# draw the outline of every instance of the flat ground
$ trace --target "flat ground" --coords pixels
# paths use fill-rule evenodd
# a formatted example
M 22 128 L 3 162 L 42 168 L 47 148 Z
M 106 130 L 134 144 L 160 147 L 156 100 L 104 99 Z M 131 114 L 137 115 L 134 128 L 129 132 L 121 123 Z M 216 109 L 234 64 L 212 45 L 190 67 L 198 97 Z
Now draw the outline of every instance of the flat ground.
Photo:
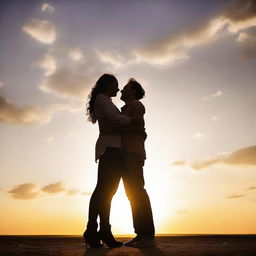
M 0 256 L 14 256 L 18 255 L 27 256 L 33 255 L 34 256 L 105 256 L 178 256 L 256 256 L 256 235 L 205 235 L 203 236 L 191 235 L 189 236 L 158 236 L 156 239 L 157 243 L 156 247 L 140 249 L 128 247 L 121 247 L 112 249 L 108 248 L 94 249 L 86 249 L 82 237 L 68 236 L 0 236 Z M 118 240 L 122 241 L 126 241 L 130 239 L 129 237 L 119 237 Z

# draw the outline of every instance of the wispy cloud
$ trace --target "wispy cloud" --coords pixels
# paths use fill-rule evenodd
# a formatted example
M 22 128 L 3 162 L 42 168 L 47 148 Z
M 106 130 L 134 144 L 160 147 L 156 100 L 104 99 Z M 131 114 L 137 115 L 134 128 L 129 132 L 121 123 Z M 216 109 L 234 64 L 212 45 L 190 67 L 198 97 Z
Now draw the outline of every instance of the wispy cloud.
M 80 98 L 84 95 L 86 95 L 87 88 L 95 83 L 96 79 L 97 78 L 91 75 L 92 74 L 87 74 L 78 70 L 74 69 L 71 69 L 63 67 L 63 68 L 59 69 L 54 73 L 46 78 L 39 86 L 40 87 L 38 88 L 47 93 L 52 92 L 56 94 L 61 96 L 72 97 L 76 97 Z
M 55 8 L 54 10 L 54 6 L 53 8 L 50 4 L 47 3 L 44 3 L 41 8 L 41 11 L 46 12 L 54 12 Z
M 67 111 L 71 113 L 74 113 L 82 110 L 83 106 L 83 102 L 71 102 L 67 104 L 52 104 L 44 109 L 40 107 L 31 105 L 27 105 L 19 106 L 9 100 L 5 97 L 0 95 L 0 122 L 15 125 L 40 125 L 48 123 L 52 118 L 55 112 L 60 111 Z
M 226 198 L 229 199 L 235 199 L 244 197 L 248 194 L 240 193 L 238 193 L 234 192 L 234 193 L 226 195 Z
M 45 70 L 45 75 L 42 81 L 39 83 L 38 88 L 42 91 L 46 93 L 53 93 L 59 96 L 72 98 L 75 99 L 82 99 L 83 96 L 87 94 L 88 88 L 92 86 L 95 82 L 98 75 L 102 73 L 102 66 L 93 58 L 88 56 L 84 56 L 82 50 L 76 47 L 71 47 L 60 45 L 54 48 L 50 48 L 35 64 L 41 68 Z M 80 103 L 64 104 L 52 104 L 48 109 L 51 113 L 55 111 L 62 110 L 66 110 L 73 112 L 81 110 L 81 101 Z
M 219 90 L 215 93 L 211 94 L 212 99 L 213 98 L 218 97 L 224 94 L 223 93 L 221 90 Z
M 98 55 L 102 61 L 111 64 L 115 67 L 121 67 L 126 63 L 132 63 L 134 64 L 144 62 L 153 65 L 159 65 L 161 66 L 173 64 L 179 64 L 189 59 L 190 57 L 190 50 L 196 47 L 205 46 L 215 42 L 220 38 L 235 35 L 246 29 L 256 26 L 255 0 L 234 0 L 236 1 L 231 1 L 227 8 L 214 18 L 205 21 L 199 24 L 193 24 L 176 32 L 172 32 L 152 42 L 150 42 L 143 47 L 131 50 L 130 56 L 125 57 L 120 52 L 98 51 Z M 247 48 L 249 49 L 248 55 L 254 56 L 255 52 L 255 47 L 252 46 L 254 41 L 254 36 L 249 39 L 248 40 Z
M 92 195 L 92 193 L 90 192 L 81 192 L 81 195 L 88 196 Z
M 252 146 L 250 147 L 242 148 L 230 153 L 223 154 L 212 157 L 210 157 L 202 161 L 191 164 L 188 165 L 195 170 L 201 170 L 216 164 L 223 164 L 230 165 L 234 166 L 239 165 L 246 167 L 252 166 L 256 166 L 256 146 Z M 173 165 L 177 165 L 178 164 L 174 164 L 178 162 L 180 166 L 184 166 L 187 165 L 185 161 L 177 161 L 171 164 Z
M 98 59 L 92 56 L 85 56 L 79 48 L 74 48 L 60 47 L 51 52 L 51 56 L 60 64 L 56 66 L 55 71 L 48 75 L 44 77 L 43 81 L 39 84 L 38 88 L 46 93 L 53 93 L 57 95 L 62 97 L 81 98 L 88 93 L 88 89 L 92 87 L 96 80 L 99 75 L 102 74 L 104 69 L 102 65 L 98 60 Z M 73 61 L 69 61 L 71 57 Z
M 252 147 L 243 148 L 236 151 L 232 153 L 226 158 L 224 159 L 224 163 L 231 165 L 243 165 L 252 166 L 256 165 L 256 146 L 252 146 Z
M 51 116 L 48 112 L 41 109 L 40 107 L 28 105 L 26 106 L 18 106 L 10 101 L 4 97 L 0 95 L 0 122 L 2 122 L 10 124 L 21 124 L 28 125 L 39 124 L 43 124 L 48 122 L 51 120 Z
M 127 65 L 129 61 L 129 59 L 127 57 L 116 51 L 112 51 L 96 50 L 96 53 L 99 59 L 103 62 L 111 65 L 116 68 L 122 67 L 125 63 Z
M 50 44 L 54 42 L 56 38 L 56 33 L 55 28 L 51 22 L 46 20 L 34 19 L 32 19 L 26 23 L 21 29 L 35 39 L 43 43 Z
M 79 48 L 72 48 L 74 49 L 70 49 L 69 52 L 69 56 L 72 60 L 77 61 L 82 61 L 84 60 L 84 56 L 82 52 Z
M 16 199 L 20 199 L 27 200 L 36 198 L 39 195 L 40 191 L 38 187 L 35 183 L 26 183 L 15 186 L 13 189 L 12 189 L 8 191 L 9 195 L 10 193 L 12 197 Z
M 225 157 L 221 156 L 218 156 L 216 157 L 211 158 L 213 159 L 203 160 L 203 161 L 191 164 L 190 167 L 195 170 L 200 170 L 208 167 L 218 163 L 221 163 L 223 158 Z
M 241 27 L 242 25 L 246 27 L 254 25 L 255 27 L 256 23 L 252 22 L 255 21 L 256 15 L 256 2 L 253 0 L 232 0 L 234 1 L 230 1 L 230 3 L 224 13 L 224 16 L 228 18 L 231 23 Z
M 174 161 L 172 164 L 172 165 L 177 166 L 182 166 L 186 165 L 186 161 L 182 161 L 184 160 L 180 161 Z
M 93 193 L 89 192 L 82 192 L 81 190 L 72 188 L 72 189 L 68 188 L 68 186 L 64 184 L 64 183 L 60 181 L 60 182 L 48 184 L 40 188 L 36 183 L 29 182 L 27 183 L 16 185 L 10 190 L 6 192 L 11 195 L 13 199 L 21 199 L 26 200 L 38 198 L 41 196 L 46 196 L 46 195 L 50 196 L 54 195 L 71 196 L 79 195 L 82 196 L 89 196 Z
M 66 194 L 67 196 L 71 196 L 76 195 L 80 193 L 80 191 L 76 189 L 70 189 L 68 190 L 67 190 Z
M 42 189 L 43 192 L 51 193 L 49 194 L 54 194 L 66 191 L 66 189 L 65 185 L 61 182 L 57 182 L 57 183 L 50 184 L 46 186 L 45 185 Z
M 213 93 L 208 96 L 204 96 L 202 99 L 206 101 L 207 101 L 211 98 L 215 98 L 219 97 L 223 95 L 223 92 L 221 90 L 217 90 L 217 91 Z
M 175 33 L 173 33 L 150 44 L 146 47 L 141 49 L 135 50 L 134 52 L 138 60 L 142 62 L 147 62 L 147 63 L 163 65 L 186 60 L 189 58 L 188 50 L 197 46 L 204 45 L 211 43 L 217 40 L 219 36 L 218 32 L 222 30 L 225 25 L 225 20 L 221 17 L 209 21 L 180 31 Z
M 243 191 L 249 191 L 256 190 L 256 186 L 251 186 L 247 188 Z
M 256 29 L 240 33 L 237 39 L 238 42 L 242 44 L 242 57 L 247 60 L 248 59 L 252 59 L 256 57 Z
M 51 54 L 51 48 L 47 53 L 40 58 L 35 64 L 45 70 L 45 74 L 46 76 L 50 75 L 55 72 L 56 68 L 56 59 Z

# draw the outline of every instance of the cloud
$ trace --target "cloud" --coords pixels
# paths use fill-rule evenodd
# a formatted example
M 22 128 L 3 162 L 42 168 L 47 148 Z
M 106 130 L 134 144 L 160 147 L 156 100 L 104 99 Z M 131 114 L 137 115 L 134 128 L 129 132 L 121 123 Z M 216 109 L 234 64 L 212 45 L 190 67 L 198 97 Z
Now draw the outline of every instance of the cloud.
M 70 49 L 69 52 L 69 56 L 72 60 L 77 61 L 82 61 L 84 58 L 82 51 L 78 48 L 73 48 L 75 49 Z
M 54 27 L 51 22 L 50 22 L 46 20 L 34 19 L 32 19 L 24 25 L 22 29 L 23 31 L 27 33 L 35 39 L 43 43 L 50 44 L 54 42 L 56 38 L 56 32 Z
M 81 195 L 88 196 L 92 195 L 92 193 L 90 192 L 81 192 Z
M 224 162 L 225 164 L 234 165 L 238 165 L 255 166 L 256 164 L 256 146 L 252 146 L 252 147 L 243 148 L 236 151 L 232 153 L 226 158 L 225 157 Z
M 110 64 L 115 67 L 118 68 L 119 68 L 125 64 L 127 65 L 129 61 L 127 57 L 126 57 L 120 53 L 116 51 L 109 51 L 97 50 L 96 53 L 98 57 L 101 61 L 105 63 Z
M 45 185 L 42 189 L 42 191 L 52 194 L 60 193 L 61 192 L 66 191 L 66 189 L 63 183 L 62 182 L 58 182 L 56 183 L 50 184 L 46 186 Z
M 196 132 L 193 136 L 193 138 L 197 140 L 201 139 L 205 137 L 205 135 L 199 132 Z
M 212 19 L 176 32 L 168 34 L 162 38 L 158 39 L 139 49 L 135 49 L 133 52 L 136 57 L 137 62 L 145 62 L 149 64 L 163 65 L 172 64 L 172 63 L 177 64 L 186 60 L 189 59 L 189 50 L 196 47 L 207 45 L 214 42 L 224 36 L 236 34 L 242 30 L 256 26 L 256 15 L 255 0 L 235 0 L 219 15 Z
M 211 94 L 211 97 L 216 98 L 214 97 L 218 97 L 224 94 L 223 93 L 221 90 L 219 90 L 215 93 Z
M 255 0 L 235 0 L 231 1 L 226 11 L 225 12 L 225 16 L 229 19 L 234 22 L 238 22 L 250 20 L 250 19 L 255 18 L 256 14 L 256 4 Z
M 248 194 L 243 194 L 234 192 L 234 193 L 227 195 L 226 198 L 231 199 L 241 198 L 246 196 Z
M 256 57 L 256 29 L 252 29 L 250 30 L 245 32 L 241 32 L 238 37 L 237 40 L 238 42 L 242 44 L 242 58 L 246 60 L 252 59 Z
M 80 99 L 88 94 L 88 89 L 93 87 L 97 79 L 102 73 L 107 72 L 108 67 L 101 62 L 98 59 L 94 52 L 89 54 L 85 55 L 81 49 L 77 47 L 72 47 L 65 45 L 59 45 L 58 47 L 52 48 L 37 62 L 37 65 L 46 70 L 45 76 L 41 82 L 39 82 L 38 87 L 41 90 L 46 93 L 53 93 L 61 97 L 67 97 L 75 99 Z
M 41 11 L 46 12 L 54 12 L 54 7 L 53 7 L 50 5 L 46 3 L 44 3 L 41 8 Z
M 18 106 L 15 104 L 11 102 L 4 97 L 0 95 L 0 122 L 2 122 L 10 124 L 22 124 L 27 125 L 40 124 L 44 124 L 50 121 L 51 119 L 51 115 L 47 112 L 36 106 L 32 106 L 28 105 L 24 106 Z
M 176 161 L 172 163 L 172 165 L 177 166 L 182 166 L 186 165 L 186 161 Z
M 224 164 L 234 166 L 238 165 L 246 167 L 255 166 L 256 166 L 256 146 L 252 146 L 250 147 L 242 148 L 235 151 L 231 153 L 227 153 L 208 158 L 202 161 L 194 163 L 189 165 L 193 169 L 198 171 L 216 164 Z M 183 164 L 183 161 L 179 161 L 177 162 L 182 162 Z M 184 164 L 185 166 L 185 161 Z
M 42 191 L 48 193 L 48 195 L 52 195 L 57 194 L 62 192 L 66 193 L 61 195 L 71 196 L 78 195 L 78 194 L 87 196 L 92 194 L 89 192 L 81 192 L 80 190 L 76 189 L 67 189 L 63 182 L 56 182 L 58 183 L 53 183 L 45 186 L 40 189 L 38 185 L 34 183 L 27 183 L 21 184 L 14 186 L 14 188 L 8 191 L 7 192 L 15 199 L 22 199 L 27 200 L 36 198 L 43 195 Z M 1 187 L 0 190 L 1 192 Z
M 85 95 L 88 87 L 92 87 L 96 80 L 96 78 L 93 74 L 86 73 L 86 68 L 83 73 L 78 70 L 66 68 L 65 67 L 60 69 L 59 69 L 54 73 L 50 75 L 39 85 L 39 89 L 47 93 L 51 92 L 56 94 L 60 96 L 72 97 L 76 97 L 80 98 Z
M 237 33 L 242 30 L 250 28 L 256 26 L 256 4 L 255 0 L 234 0 L 236 1 L 231 1 L 230 4 L 224 13 L 224 17 L 225 16 L 227 20 L 228 26 L 227 28 L 230 33 Z
M 212 94 L 208 96 L 204 96 L 202 99 L 206 101 L 207 101 L 211 98 L 215 98 L 219 97 L 223 95 L 223 92 L 221 90 L 217 90 L 217 92 L 213 93 Z
M 4 85 L 3 82 L 0 81 L 0 87 L 1 89 Z
M 92 87 L 95 83 L 98 77 L 102 74 L 104 69 L 101 63 L 97 62 L 96 58 L 92 56 L 84 56 L 81 51 L 77 47 L 75 52 L 71 49 L 65 49 L 65 47 L 62 49 L 55 49 L 55 52 L 51 52 L 52 56 L 56 56 L 58 64 L 55 71 L 49 75 L 44 77 L 43 81 L 39 84 L 38 88 L 43 91 L 47 93 L 53 93 L 59 96 L 64 97 L 79 98 L 83 97 L 88 94 L 88 89 Z M 74 61 L 70 62 L 70 58 L 73 58 Z M 72 52 L 71 57 L 70 56 L 70 51 Z M 62 54 L 60 53 L 65 52 Z
M 215 41 L 220 37 L 219 33 L 225 25 L 225 21 L 222 17 L 218 17 L 218 18 L 208 21 L 203 24 L 200 24 L 169 35 L 164 38 L 150 44 L 146 47 L 142 49 L 136 50 L 134 52 L 138 60 L 146 62 L 153 64 L 164 65 L 176 62 L 187 60 L 189 57 L 188 50 L 195 47 L 208 44 Z
M 55 112 L 60 111 L 67 111 L 73 113 L 83 110 L 84 106 L 83 102 L 71 102 L 68 104 L 51 104 L 48 108 L 43 109 L 37 106 L 26 105 L 22 106 L 18 106 L 7 99 L 3 96 L 0 95 L 0 122 L 9 124 L 18 125 L 40 125 L 48 123 L 52 118 Z
M 69 189 L 71 190 L 67 190 L 66 194 L 67 196 L 71 196 L 76 195 L 80 193 L 80 191 L 76 189 Z
M 26 183 L 15 186 L 12 190 L 10 190 L 7 192 L 10 193 L 12 197 L 16 199 L 20 199 L 27 200 L 36 198 L 39 194 L 40 192 L 37 185 L 34 183 Z
M 50 75 L 56 71 L 56 59 L 49 53 L 52 51 L 50 51 L 47 53 L 39 59 L 36 63 L 36 65 L 40 67 L 45 70 L 45 74 L 46 76 Z
M 218 156 L 212 159 L 206 160 L 205 160 L 201 162 L 195 163 L 190 165 L 191 168 L 195 170 L 200 170 L 208 167 L 218 163 L 221 163 L 222 161 L 223 156 Z
M 247 191 L 256 190 L 256 186 L 251 186 L 247 188 L 244 190 Z

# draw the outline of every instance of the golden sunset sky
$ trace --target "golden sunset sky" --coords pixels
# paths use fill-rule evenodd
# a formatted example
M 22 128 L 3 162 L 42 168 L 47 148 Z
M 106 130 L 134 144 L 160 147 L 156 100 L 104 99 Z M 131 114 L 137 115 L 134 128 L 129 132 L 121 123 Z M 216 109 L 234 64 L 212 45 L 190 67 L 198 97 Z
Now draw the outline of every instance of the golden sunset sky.
M 199 0 L 121 1 L 115 0 L 57 1 L 10 1 L 0 2 L 0 203 L 0 235 L 48 234 L 81 235 L 86 225 L 89 200 L 96 183 L 97 165 L 94 160 L 94 151 L 99 127 L 88 122 L 85 113 L 85 106 L 89 92 L 100 75 L 106 72 L 116 75 L 121 90 L 131 76 L 145 88 L 146 96 L 142 101 L 146 108 L 145 120 L 148 137 L 146 141 L 147 160 L 144 169 L 147 190 L 151 199 L 157 234 L 256 234 L 256 120 L 255 116 L 256 102 L 256 2 L 252 0 Z M 133 234 L 131 211 L 121 183 L 112 203 L 111 220 L 112 228 L 115 234 Z M 119 94 L 112 100 L 119 108 L 123 105 Z

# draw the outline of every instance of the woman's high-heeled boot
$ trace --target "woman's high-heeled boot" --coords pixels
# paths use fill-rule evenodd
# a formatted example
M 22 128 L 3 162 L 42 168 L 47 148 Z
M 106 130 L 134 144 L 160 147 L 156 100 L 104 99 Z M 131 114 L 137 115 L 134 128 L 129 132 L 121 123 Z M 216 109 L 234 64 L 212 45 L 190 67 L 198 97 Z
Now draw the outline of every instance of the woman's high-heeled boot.
M 88 245 L 92 248 L 99 248 L 103 247 L 102 243 L 100 242 L 100 238 L 98 233 L 97 230 L 97 224 L 93 224 L 89 223 L 87 224 L 87 228 L 83 235 L 85 241 L 86 247 L 87 249 Z
M 108 226 L 100 226 L 100 229 L 98 233 L 100 238 L 103 243 L 104 243 L 109 247 L 118 247 L 123 245 L 123 243 L 115 240 L 115 239 L 111 231 L 111 225 L 106 225 Z

